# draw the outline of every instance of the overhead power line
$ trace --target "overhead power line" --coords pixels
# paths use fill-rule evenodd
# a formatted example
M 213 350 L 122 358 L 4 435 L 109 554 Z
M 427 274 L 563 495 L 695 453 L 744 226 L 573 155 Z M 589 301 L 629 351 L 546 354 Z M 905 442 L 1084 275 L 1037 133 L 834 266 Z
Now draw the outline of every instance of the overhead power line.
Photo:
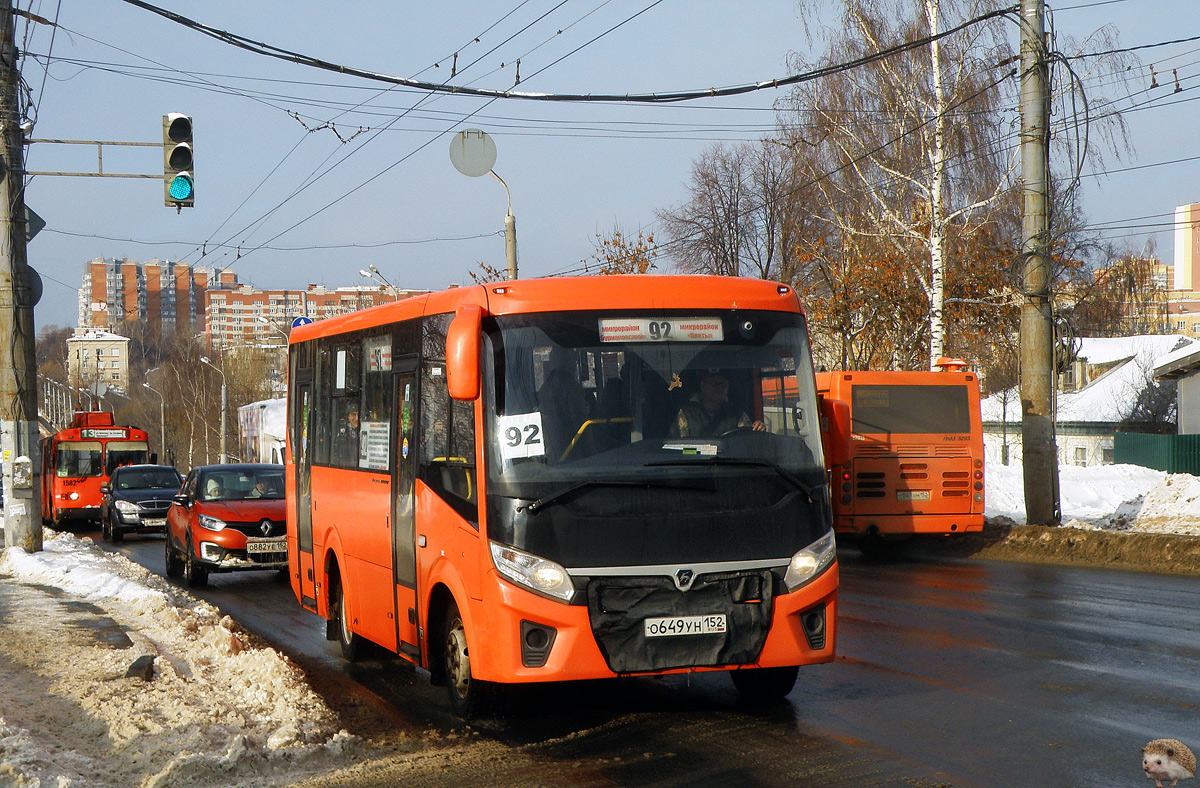
M 616 102 L 663 103 L 739 95 L 798 84 L 856 68 L 904 52 L 920 48 L 977 24 L 1018 12 L 1019 6 L 1010 6 L 988 12 L 934 35 L 925 36 L 846 62 L 788 76 L 734 86 L 674 92 L 611 94 L 536 93 L 508 90 L 496 90 L 429 82 L 379 73 L 331 62 L 261 42 L 257 42 L 240 35 L 206 25 L 140 0 L 122 0 L 131 5 L 156 14 L 176 23 L 233 46 L 258 54 L 311 67 L 430 92 L 498 99 L 516 99 L 563 102 Z

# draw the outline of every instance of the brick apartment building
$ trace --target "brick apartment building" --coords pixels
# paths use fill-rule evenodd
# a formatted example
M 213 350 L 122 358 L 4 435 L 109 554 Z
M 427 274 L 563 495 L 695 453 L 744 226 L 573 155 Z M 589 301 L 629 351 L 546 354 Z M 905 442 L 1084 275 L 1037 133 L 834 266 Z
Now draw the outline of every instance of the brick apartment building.
M 195 334 L 205 330 L 206 293 L 210 288 L 238 286 L 236 273 L 157 260 L 141 264 L 128 260 L 98 258 L 86 264 L 79 296 L 77 326 L 81 329 L 97 329 L 112 330 L 127 322 L 145 321 L 152 335 L 165 335 L 179 331 Z

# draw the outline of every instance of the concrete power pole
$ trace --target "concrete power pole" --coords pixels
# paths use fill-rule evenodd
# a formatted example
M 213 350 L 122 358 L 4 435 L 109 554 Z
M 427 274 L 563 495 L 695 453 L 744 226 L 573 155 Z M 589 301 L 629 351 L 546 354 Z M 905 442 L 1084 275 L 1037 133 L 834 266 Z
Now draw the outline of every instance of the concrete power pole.
M 1044 0 L 1021 0 L 1021 149 L 1023 192 L 1024 299 L 1021 316 L 1020 353 L 1020 396 L 1022 404 L 1023 473 L 1027 523 L 1057 525 L 1061 519 L 1058 464 L 1053 408 L 1055 366 L 1049 242 L 1049 117 L 1047 47 L 1044 25 Z
M 11 0 L 0 0 L 0 199 L 0 336 L 5 340 L 0 342 L 0 456 L 4 480 L 5 544 L 34 552 L 42 550 L 40 499 L 40 458 L 38 448 L 37 389 L 33 311 L 33 275 L 26 262 L 26 215 L 23 190 L 23 135 L 18 100 L 19 75 L 15 42 L 15 19 Z

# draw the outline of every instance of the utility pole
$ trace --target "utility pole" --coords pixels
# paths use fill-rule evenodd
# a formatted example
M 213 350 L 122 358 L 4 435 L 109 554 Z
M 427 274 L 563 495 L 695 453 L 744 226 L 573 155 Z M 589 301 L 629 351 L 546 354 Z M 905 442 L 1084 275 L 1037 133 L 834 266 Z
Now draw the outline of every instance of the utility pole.
M 23 190 L 23 134 L 18 99 L 19 76 L 15 40 L 15 20 L 12 0 L 0 0 L 0 185 L 0 336 L 5 338 L 0 343 L 0 460 L 3 464 L 5 525 L 5 546 L 18 546 L 31 553 L 42 549 L 37 416 L 37 389 L 33 311 L 33 277 L 26 260 L 26 215 Z
M 1028 524 L 1060 525 L 1059 478 L 1053 407 L 1055 377 L 1052 284 L 1049 249 L 1049 118 L 1047 45 L 1044 26 L 1044 0 L 1021 0 L 1020 54 L 1021 58 L 1021 150 L 1023 193 L 1023 246 L 1024 268 L 1020 344 L 1020 395 L 1022 406 L 1022 442 L 1024 490 Z

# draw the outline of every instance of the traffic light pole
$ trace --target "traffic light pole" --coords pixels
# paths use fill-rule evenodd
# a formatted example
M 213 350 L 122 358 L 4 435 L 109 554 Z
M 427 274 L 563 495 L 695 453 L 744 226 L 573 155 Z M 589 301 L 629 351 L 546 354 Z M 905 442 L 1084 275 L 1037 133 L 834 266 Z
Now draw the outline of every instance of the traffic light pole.
M 18 98 L 19 73 L 15 40 L 15 20 L 12 0 L 0 0 L 0 168 L 0 288 L 0 347 L 0 454 L 4 483 L 5 546 L 18 546 L 31 553 L 42 549 L 37 411 L 37 389 L 33 311 L 32 275 L 27 265 L 22 134 Z

